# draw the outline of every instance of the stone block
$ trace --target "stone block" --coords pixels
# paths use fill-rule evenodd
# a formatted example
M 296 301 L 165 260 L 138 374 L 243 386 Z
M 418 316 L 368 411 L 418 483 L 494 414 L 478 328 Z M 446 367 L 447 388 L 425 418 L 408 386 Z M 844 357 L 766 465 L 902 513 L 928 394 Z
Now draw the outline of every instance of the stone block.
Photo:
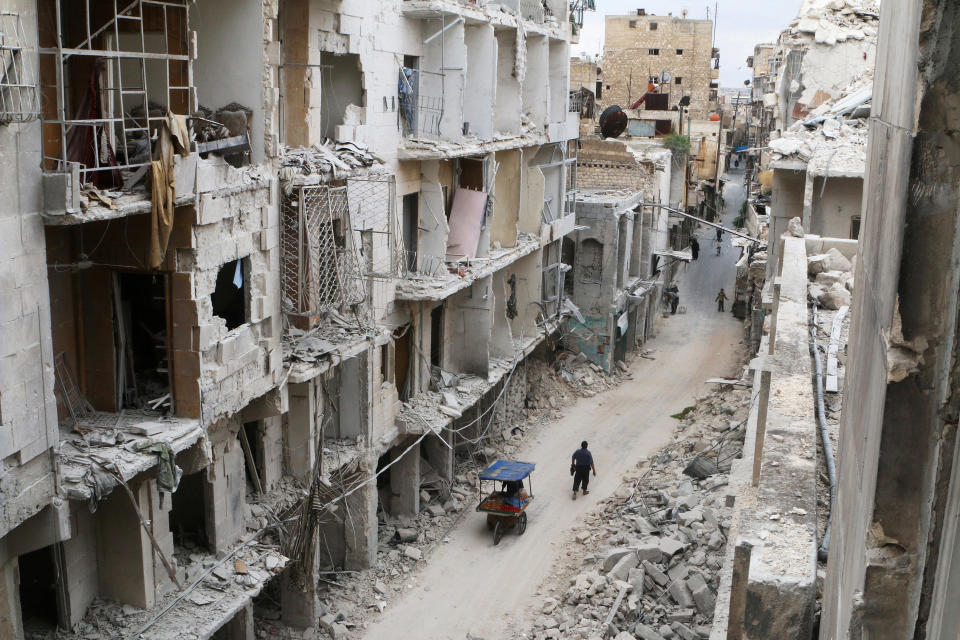
M 635 553 L 628 553 L 622 557 L 610 571 L 609 576 L 610 578 L 618 580 L 627 580 L 629 576 L 630 571 L 636 568 L 639 564 L 640 560 Z
M 668 586 L 667 590 L 671 597 L 680 607 L 687 608 L 693 607 L 695 603 L 691 594 L 685 583 L 681 581 L 674 581 Z

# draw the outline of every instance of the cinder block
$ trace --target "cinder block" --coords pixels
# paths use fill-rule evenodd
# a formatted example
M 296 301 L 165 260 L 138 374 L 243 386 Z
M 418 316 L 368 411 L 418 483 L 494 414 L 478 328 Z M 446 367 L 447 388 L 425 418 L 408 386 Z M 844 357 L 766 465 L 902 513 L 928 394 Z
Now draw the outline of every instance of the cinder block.
M 229 215 L 229 198 L 219 198 L 210 193 L 205 193 L 200 197 L 197 212 L 197 220 L 199 225 L 207 225 L 212 224 L 221 220 Z

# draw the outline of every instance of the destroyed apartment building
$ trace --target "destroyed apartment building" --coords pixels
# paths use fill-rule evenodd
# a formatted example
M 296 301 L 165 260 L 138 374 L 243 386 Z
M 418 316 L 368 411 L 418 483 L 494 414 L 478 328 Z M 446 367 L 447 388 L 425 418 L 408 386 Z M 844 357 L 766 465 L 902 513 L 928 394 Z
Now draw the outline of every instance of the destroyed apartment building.
M 3 14 L 0 148 L 8 160 L 0 228 L 0 577 L 0 637 L 22 638 L 59 628 L 57 637 L 248 638 L 254 628 L 253 599 L 268 589 L 289 629 L 313 628 L 322 615 L 313 577 L 319 570 L 362 570 L 376 561 L 379 524 L 420 512 L 422 492 L 448 492 L 458 459 L 476 456 L 487 434 L 513 421 L 525 398 L 524 359 L 578 311 L 570 299 L 565 250 L 578 232 L 575 199 L 579 103 L 569 99 L 571 8 L 566 1 L 483 3 L 435 0 L 229 2 L 173 0 L 12 0 Z
M 954 638 L 960 631 L 956 606 L 957 492 L 954 325 L 956 294 L 956 198 L 937 195 L 957 180 L 951 169 L 923 169 L 952 166 L 948 115 L 958 98 L 955 86 L 946 80 L 958 52 L 948 34 L 958 18 L 956 6 L 944 2 L 918 3 L 808 2 L 780 42 L 806 40 L 807 46 L 777 51 L 773 57 L 780 89 L 794 87 L 763 101 L 778 114 L 759 172 L 772 171 L 772 199 L 756 184 L 750 195 L 746 225 L 768 244 L 744 249 L 742 272 L 762 319 L 757 351 L 748 368 L 752 399 L 741 460 L 733 464 L 726 504 L 734 508 L 710 638 Z M 844 47 L 855 53 L 846 59 L 869 62 L 843 68 L 843 79 L 826 72 L 829 54 L 845 57 Z

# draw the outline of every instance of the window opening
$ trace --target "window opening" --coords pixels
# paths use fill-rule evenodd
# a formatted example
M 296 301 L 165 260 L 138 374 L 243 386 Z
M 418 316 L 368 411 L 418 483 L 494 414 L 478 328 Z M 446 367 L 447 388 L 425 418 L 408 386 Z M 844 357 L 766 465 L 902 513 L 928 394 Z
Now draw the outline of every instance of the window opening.
M 169 516 L 169 524 L 175 547 L 180 553 L 191 553 L 201 551 L 211 551 L 207 529 L 206 481 L 203 470 L 182 477 L 176 491 L 172 495 L 171 510 Z
M 321 127 L 323 136 L 335 140 L 340 139 L 336 134 L 336 128 L 344 124 L 347 110 L 350 106 L 362 108 L 364 104 L 363 79 L 360 57 L 356 54 L 335 54 L 327 52 L 321 52 L 320 64 L 321 88 Z
M 851 218 L 850 237 L 852 239 L 858 239 L 860 230 L 861 222 L 861 216 L 854 216 Z
M 653 31 L 658 29 L 658 23 L 656 22 L 650 22 L 649 25 L 649 30 Z
M 154 406 L 154 402 L 170 392 L 169 361 L 169 342 L 167 333 L 166 280 L 164 275 L 150 274 L 122 273 L 117 276 L 119 297 L 118 306 L 115 310 L 115 331 L 118 391 L 121 395 L 120 406 L 127 408 L 154 409 L 169 408 L 172 404 L 167 400 Z
M 682 84 L 682 77 L 677 76 L 674 80 L 675 84 L 679 85 Z
M 403 242 L 406 256 L 405 263 L 406 269 L 411 272 L 416 272 L 418 268 L 417 252 L 418 248 L 418 235 L 419 215 L 418 211 L 419 201 L 419 193 L 412 193 L 403 196 L 403 219 L 402 224 Z
M 629 21 L 629 28 L 637 28 L 637 21 L 633 20 Z
M 659 49 L 657 48 L 652 48 L 648 49 L 648 55 L 659 55 Z
M 401 401 L 408 401 L 412 395 L 410 375 L 411 363 L 411 338 L 412 326 L 408 324 L 394 331 L 394 381 L 398 392 L 398 396 Z
M 676 48 L 676 55 L 683 55 L 684 50 L 682 48 L 678 48 L 677 50 Z
M 215 290 L 211 295 L 213 314 L 225 320 L 227 329 L 231 330 L 243 324 L 247 321 L 246 299 L 247 283 L 243 260 L 239 259 L 223 264 L 218 271 Z
M 431 335 L 430 358 L 430 364 L 435 367 L 442 367 L 443 309 L 442 304 L 431 310 Z
M 38 5 L 40 79 L 45 95 L 42 105 L 44 168 L 63 172 L 71 165 L 79 165 L 81 180 L 105 188 L 129 188 L 141 180 L 150 164 L 150 138 L 170 113 L 187 115 L 195 112 L 187 16 L 188 0 L 136 0 L 120 3 L 108 0 L 79 0 L 72 2 L 45 2 Z
M 263 478 L 264 462 L 262 421 L 251 421 L 243 424 L 242 427 L 243 434 L 246 438 L 246 442 L 249 446 L 249 454 L 252 459 L 253 469 L 250 468 L 250 460 L 247 461 L 247 480 L 249 488 L 259 493 L 263 493 Z M 238 432 L 238 437 L 242 437 L 240 433 Z M 245 458 L 248 453 L 244 451 Z M 241 441 L 241 446 L 244 446 Z

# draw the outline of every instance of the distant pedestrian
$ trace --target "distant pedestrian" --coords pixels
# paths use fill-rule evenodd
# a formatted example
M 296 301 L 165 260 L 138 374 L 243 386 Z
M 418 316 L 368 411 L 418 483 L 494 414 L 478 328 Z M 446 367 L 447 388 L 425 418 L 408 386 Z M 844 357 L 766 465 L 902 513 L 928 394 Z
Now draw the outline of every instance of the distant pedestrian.
M 588 489 L 589 475 L 592 469 L 593 475 L 597 476 L 592 453 L 587 449 L 588 445 L 587 441 L 582 441 L 580 448 L 573 453 L 571 465 L 574 469 L 573 498 L 575 500 L 577 496 L 577 491 L 582 487 L 583 496 L 589 493 Z
M 695 237 L 692 238 L 690 243 L 692 254 L 692 259 L 697 261 L 700 247 L 698 241 Z
M 676 285 L 672 285 L 665 290 L 665 295 L 667 296 L 671 306 L 671 314 L 675 315 L 679 304 L 679 290 Z
M 722 312 L 725 310 L 724 303 L 728 298 L 723 288 L 722 287 L 716 297 L 716 300 L 718 304 L 718 312 Z
M 723 231 L 720 227 L 716 228 L 716 242 L 718 243 L 722 242 Z

